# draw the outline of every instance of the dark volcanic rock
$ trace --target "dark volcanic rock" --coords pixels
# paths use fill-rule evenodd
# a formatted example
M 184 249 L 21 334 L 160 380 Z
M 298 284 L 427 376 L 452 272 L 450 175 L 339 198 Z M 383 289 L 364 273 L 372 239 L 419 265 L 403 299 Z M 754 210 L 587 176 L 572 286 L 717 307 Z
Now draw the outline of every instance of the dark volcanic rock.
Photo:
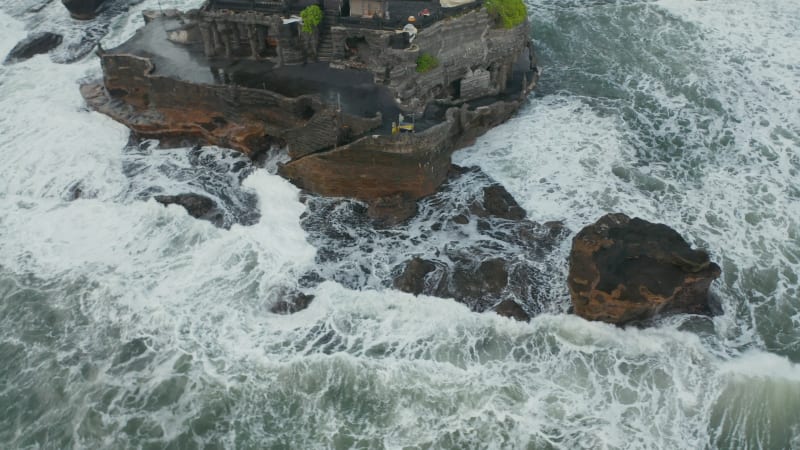
M 415 199 L 404 193 L 397 194 L 378 198 L 368 203 L 368 215 L 378 226 L 393 226 L 404 222 L 415 215 L 417 211 L 417 204 Z
M 436 269 L 436 265 L 431 261 L 415 257 L 406 263 L 405 267 L 401 275 L 394 279 L 394 287 L 399 290 L 417 295 L 421 294 L 424 290 L 425 286 L 425 277 Z
M 46 53 L 53 49 L 61 44 L 63 39 L 61 35 L 48 32 L 41 32 L 29 35 L 21 41 L 10 51 L 5 60 L 5 64 L 26 60 L 38 54 Z
M 692 249 L 676 231 L 662 224 L 656 224 L 621 214 L 608 214 L 592 225 L 586 227 L 575 236 L 571 252 L 568 282 L 575 313 L 587 319 L 622 324 L 649 319 L 658 314 L 679 313 L 710 314 L 708 289 L 712 281 L 720 276 L 720 268 L 710 261 L 707 252 Z
M 72 17 L 79 20 L 88 20 L 94 18 L 102 5 L 107 0 L 62 0 L 62 2 L 69 12 Z
M 528 315 L 519 304 L 512 300 L 504 300 L 497 305 L 494 309 L 495 313 L 501 316 L 512 318 L 519 321 L 523 321 L 527 322 L 531 319 Z
M 277 302 L 271 307 L 270 312 L 277 314 L 291 314 L 307 308 L 315 297 L 309 294 L 304 294 L 299 292 L 295 292 L 286 296 Z
M 164 205 L 176 204 L 181 206 L 193 217 L 210 221 L 219 227 L 222 221 L 222 215 L 218 209 L 216 204 L 212 199 L 198 194 L 190 193 L 184 193 L 176 195 L 157 195 L 153 198 L 158 202 Z
M 481 203 L 476 202 L 471 206 L 471 211 L 475 216 L 484 217 L 492 216 L 509 220 L 521 220 L 525 218 L 526 213 L 506 189 L 501 185 L 495 184 L 483 188 L 483 199 Z
M 479 299 L 488 297 L 492 298 L 497 297 L 508 284 L 508 272 L 506 268 L 507 262 L 499 258 L 493 258 L 481 262 L 477 267 L 473 268 L 468 260 L 455 266 L 452 277 L 451 290 L 452 295 L 458 299 Z
M 492 305 L 508 285 L 509 275 L 506 267 L 508 263 L 500 258 L 488 259 L 479 263 L 470 258 L 460 258 L 450 270 L 440 271 L 437 276 L 433 276 L 437 268 L 437 262 L 415 257 L 405 263 L 402 273 L 394 279 L 394 287 L 399 290 L 417 295 L 424 293 L 428 295 L 443 297 L 451 297 L 462 303 L 473 304 L 477 302 Z
M 497 183 L 478 169 L 452 166 L 442 191 L 420 200 L 417 215 L 404 224 L 388 229 L 376 228 L 368 217 L 363 202 L 328 199 L 310 195 L 306 199 L 307 212 L 300 221 L 311 242 L 318 248 L 316 261 L 320 276 L 324 279 L 332 279 L 352 289 L 378 289 L 390 287 L 413 294 L 455 299 L 476 312 L 492 310 L 503 300 L 510 299 L 523 306 L 525 312 L 532 316 L 545 311 L 555 313 L 564 311 L 567 306 L 551 274 L 562 266 L 564 260 L 559 251 L 570 232 L 560 223 L 539 224 L 528 220 L 511 220 L 489 215 L 480 218 L 471 213 L 469 205 L 483 203 L 484 189 Z M 396 261 L 398 255 L 409 255 L 407 259 Z

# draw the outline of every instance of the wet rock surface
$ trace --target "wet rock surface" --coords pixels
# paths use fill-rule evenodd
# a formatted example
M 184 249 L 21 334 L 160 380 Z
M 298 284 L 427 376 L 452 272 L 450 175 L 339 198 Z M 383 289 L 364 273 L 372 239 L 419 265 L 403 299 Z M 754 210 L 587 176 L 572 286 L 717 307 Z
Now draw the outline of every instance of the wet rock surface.
M 709 286 L 720 274 L 720 267 L 710 261 L 708 254 L 701 250 L 695 250 L 674 230 L 665 225 L 652 223 L 622 214 L 608 214 L 579 232 L 573 240 L 568 282 L 575 313 L 583 318 L 622 325 L 647 320 L 657 315 L 675 313 L 712 314 L 709 304 Z
M 249 158 L 237 152 L 213 147 L 162 149 L 157 141 L 150 140 L 142 141 L 133 138 L 123 153 L 122 169 L 130 184 L 129 190 L 125 194 L 125 201 L 144 201 L 156 196 L 163 196 L 172 203 L 179 203 L 169 198 L 179 194 L 192 193 L 213 202 L 213 207 L 205 200 L 188 198 L 196 214 L 191 215 L 210 221 L 215 225 L 224 228 L 230 228 L 233 224 L 253 225 L 261 218 L 256 194 L 241 184 L 256 168 Z M 84 191 L 80 194 L 83 198 L 93 193 Z M 211 207 L 205 214 L 202 209 Z
M 3 63 L 8 64 L 21 61 L 26 60 L 38 54 L 46 53 L 59 46 L 63 42 L 63 37 L 59 34 L 48 32 L 40 32 L 29 35 L 21 41 L 10 51 Z
M 456 259 L 449 286 L 448 293 L 461 301 L 474 301 L 497 298 L 508 284 L 508 272 L 505 267 L 509 264 L 506 260 L 499 258 L 491 258 L 479 262 L 472 259 L 469 254 Z
M 500 313 L 520 319 L 545 311 L 562 313 L 567 307 L 566 299 L 557 293 L 564 292 L 563 281 L 548 275 L 557 270 L 564 261 L 559 251 L 569 232 L 559 223 L 544 225 L 527 220 L 513 220 L 489 213 L 485 205 L 484 188 L 489 187 L 510 197 L 497 183 L 476 168 L 453 167 L 441 191 L 420 201 L 417 215 L 400 225 L 385 229 L 374 227 L 363 203 L 309 196 L 306 201 L 308 209 L 300 224 L 309 233 L 309 240 L 318 250 L 316 272 L 307 278 L 310 287 L 321 279 L 333 280 L 355 289 L 371 288 L 378 289 L 393 288 L 406 292 L 454 299 L 479 312 L 500 308 Z M 481 217 L 471 213 L 473 204 L 480 208 Z M 515 311 L 505 299 L 517 305 L 520 311 Z
M 376 199 L 368 203 L 368 214 L 373 220 L 377 226 L 389 227 L 397 225 L 406 221 L 417 213 L 417 207 L 416 200 L 408 195 L 403 193 L 399 193 L 390 196 L 382 197 Z
M 193 217 L 210 221 L 216 224 L 222 222 L 222 214 L 218 209 L 216 203 L 210 198 L 194 193 L 184 193 L 175 195 L 157 195 L 153 198 L 158 202 L 166 206 L 175 204 L 181 206 Z
M 401 274 L 393 280 L 394 288 L 404 292 L 411 293 L 415 295 L 419 295 L 425 291 L 425 279 L 428 274 L 435 271 L 437 267 L 434 262 L 416 257 L 407 262 Z
M 526 213 L 506 189 L 497 183 L 483 188 L 483 198 L 482 202 L 474 202 L 469 211 L 479 217 L 486 217 L 490 216 L 510 220 L 521 220 L 526 217 Z
M 270 312 L 277 314 L 291 314 L 306 309 L 315 298 L 313 295 L 306 294 L 299 292 L 291 292 L 284 294 L 283 298 L 274 303 L 270 310 Z
M 95 17 L 104 3 L 109 2 L 108 0 L 61 0 L 64 5 L 74 19 L 83 20 L 88 20 Z
M 98 43 L 108 34 L 112 23 L 116 21 L 119 16 L 143 0 L 109 0 L 102 4 L 91 20 L 73 20 L 69 16 L 69 12 L 62 4 L 62 0 L 28 0 L 24 1 L 4 1 L 0 3 L 4 12 L 26 24 L 27 29 L 32 33 L 47 32 L 62 36 L 63 42 L 47 51 L 51 60 L 57 63 L 71 63 L 81 59 L 98 49 Z
M 512 300 L 508 299 L 501 302 L 493 309 L 495 313 L 501 316 L 511 318 L 518 321 L 528 322 L 530 318 L 523 308 L 519 304 Z

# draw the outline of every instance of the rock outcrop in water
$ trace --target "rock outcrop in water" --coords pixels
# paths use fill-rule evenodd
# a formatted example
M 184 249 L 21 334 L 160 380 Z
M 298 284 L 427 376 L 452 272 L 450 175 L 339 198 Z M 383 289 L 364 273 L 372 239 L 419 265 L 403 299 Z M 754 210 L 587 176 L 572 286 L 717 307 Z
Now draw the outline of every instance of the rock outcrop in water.
M 544 277 L 539 271 L 537 261 L 547 258 L 566 236 L 563 227 L 558 223 L 541 224 L 522 218 L 526 213 L 501 185 L 491 182 L 482 189 L 475 189 L 473 198 L 459 198 L 459 207 L 440 212 L 441 222 L 430 225 L 433 232 L 442 231 L 465 237 L 464 231 L 472 235 L 466 245 L 452 243 L 435 252 L 413 257 L 394 268 L 392 286 L 396 289 L 416 295 L 426 295 L 454 299 L 479 312 L 492 310 L 501 315 L 519 320 L 528 320 L 529 314 L 539 313 L 544 306 L 541 282 Z M 446 189 L 463 177 L 478 183 L 488 182 L 478 169 L 453 167 Z M 432 200 L 435 205 L 440 200 Z
M 4 62 L 6 64 L 26 60 L 38 54 L 46 53 L 60 45 L 63 39 L 61 35 L 48 32 L 40 32 L 28 36 L 17 44 L 8 54 Z
M 101 7 L 106 0 L 62 0 L 62 2 L 74 19 L 83 20 L 88 20 L 94 18 Z
M 386 225 L 398 224 L 414 213 L 416 200 L 435 193 L 448 174 L 451 153 L 515 114 L 538 78 L 527 18 L 511 27 L 504 26 L 479 2 L 468 2 L 457 7 L 445 7 L 436 2 L 383 2 L 380 17 L 350 16 L 349 2 L 336 0 L 321 1 L 325 19 L 313 33 L 302 33 L 294 17 L 303 6 L 293 1 L 256 2 L 208 0 L 199 10 L 144 13 L 147 25 L 130 40 L 115 49 L 100 52 L 104 83 L 82 86 L 82 93 L 91 107 L 127 125 L 137 136 L 162 139 L 193 138 L 208 144 L 230 147 L 252 156 L 274 146 L 285 146 L 291 159 L 278 172 L 303 189 L 325 196 L 350 197 L 369 203 L 371 216 Z M 416 15 L 423 7 L 430 12 L 407 29 L 409 13 Z M 413 133 L 398 132 L 412 127 Z
M 710 260 L 706 252 L 693 249 L 676 231 L 663 224 L 656 224 L 621 214 L 608 214 L 593 224 L 586 227 L 575 236 L 570 257 L 568 282 L 575 313 L 583 318 L 621 325 L 649 319 L 659 314 L 676 313 L 711 314 L 709 303 L 709 286 L 720 274 L 720 268 Z
M 210 221 L 218 226 L 222 226 L 222 212 L 213 200 L 202 195 L 191 193 L 185 193 L 176 195 L 157 195 L 153 198 L 158 202 L 166 206 L 174 204 L 183 207 L 189 215 L 196 218 Z

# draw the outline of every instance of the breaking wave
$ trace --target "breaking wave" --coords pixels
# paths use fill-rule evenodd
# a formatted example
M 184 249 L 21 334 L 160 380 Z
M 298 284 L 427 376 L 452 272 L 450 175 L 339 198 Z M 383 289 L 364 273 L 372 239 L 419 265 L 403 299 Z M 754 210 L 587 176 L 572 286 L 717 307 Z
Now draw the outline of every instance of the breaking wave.
M 796 45 L 800 16 L 794 2 L 661 0 L 656 2 L 528 1 L 543 75 L 539 90 L 519 115 L 455 156 L 457 164 L 477 166 L 508 189 L 536 221 L 562 221 L 573 233 L 606 212 L 618 211 L 669 224 L 695 244 L 707 248 L 724 270 L 714 289 L 726 314 L 713 318 L 678 316 L 660 320 L 652 330 L 622 329 L 569 316 L 565 282 L 568 236 L 539 259 L 526 253 L 543 295 L 517 298 L 530 311 L 543 312 L 528 323 L 518 323 L 444 299 L 403 294 L 389 288 L 392 270 L 409 256 L 476 248 L 513 255 L 520 250 L 494 239 L 504 230 L 439 226 L 489 181 L 474 174 L 422 203 L 420 216 L 396 230 L 377 230 L 358 222 L 358 203 L 303 197 L 291 184 L 221 148 L 160 149 L 153 142 L 130 146 L 125 127 L 86 109 L 78 91 L 79 82 L 101 76 L 96 56 L 70 45 L 90 26 L 69 20 L 59 2 L 12 0 L 0 6 L 0 55 L 35 28 L 65 33 L 65 45 L 54 54 L 0 67 L 0 295 L 0 440 L 10 448 L 228 447 L 244 448 L 800 448 L 800 294 L 800 194 L 795 181 L 800 170 L 800 51 Z M 104 18 L 94 37 L 110 48 L 133 35 L 144 8 L 196 7 L 200 1 L 147 0 Z M 225 208 L 231 229 L 218 228 L 149 199 L 153 193 L 195 192 L 212 197 Z M 268 312 L 288 288 L 316 295 L 309 309 L 286 317 Z M 329 281 L 309 283 L 309 272 Z

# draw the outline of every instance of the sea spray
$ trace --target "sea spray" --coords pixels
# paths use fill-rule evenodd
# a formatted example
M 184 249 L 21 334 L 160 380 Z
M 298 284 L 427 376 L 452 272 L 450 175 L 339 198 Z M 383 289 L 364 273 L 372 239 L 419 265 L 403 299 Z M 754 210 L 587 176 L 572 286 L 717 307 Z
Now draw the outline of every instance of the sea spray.
M 457 233 L 430 233 L 441 214 L 431 202 L 402 232 L 369 233 L 333 223 L 357 238 L 352 258 L 323 259 L 319 254 L 337 242 L 323 243 L 305 229 L 300 192 L 278 177 L 254 168 L 239 188 L 254 197 L 261 216 L 250 225 L 221 229 L 146 198 L 148 186 L 162 191 L 190 187 L 221 199 L 223 179 L 240 181 L 238 171 L 210 176 L 210 168 L 228 167 L 221 149 L 218 164 L 191 165 L 191 148 L 144 152 L 127 147 L 127 129 L 84 108 L 77 87 L 81 80 L 100 77 L 98 60 L 89 53 L 74 64 L 56 64 L 46 54 L 0 70 L 0 327 L 0 406 L 0 441 L 10 447 L 110 448 L 171 445 L 237 448 L 396 448 L 406 446 L 455 448 L 800 448 L 798 360 L 800 217 L 795 181 L 798 169 L 798 87 L 796 32 L 800 18 L 792 2 L 661 1 L 657 2 L 528 2 L 543 75 L 539 92 L 519 115 L 455 157 L 458 162 L 477 165 L 508 188 L 535 221 L 561 220 L 573 231 L 611 210 L 669 224 L 720 261 L 725 275 L 715 289 L 726 312 L 717 318 L 674 316 L 647 330 L 622 329 L 569 316 L 565 284 L 567 244 L 558 247 L 541 262 L 548 281 L 540 280 L 554 306 L 528 323 L 517 323 L 490 313 L 479 314 L 451 300 L 399 293 L 385 286 L 393 265 L 416 253 L 481 238 L 475 225 Z M 30 2 L 16 0 L 2 4 L 0 49 L 9 49 L 31 29 L 46 25 L 77 39 L 84 25 L 71 23 L 59 2 L 51 2 L 39 15 L 25 12 Z M 147 0 L 111 20 L 103 45 L 109 48 L 134 34 L 143 8 L 197 7 L 199 2 Z M 308 309 L 287 317 L 268 313 L 272 300 L 288 286 L 317 296 Z M 478 186 L 466 181 L 441 199 L 460 208 Z M 301 281 L 312 270 L 343 283 Z M 87 195 L 71 201 L 67 195 L 77 183 Z M 192 184 L 188 175 L 193 170 L 209 182 Z M 368 261 L 369 275 L 351 261 Z

